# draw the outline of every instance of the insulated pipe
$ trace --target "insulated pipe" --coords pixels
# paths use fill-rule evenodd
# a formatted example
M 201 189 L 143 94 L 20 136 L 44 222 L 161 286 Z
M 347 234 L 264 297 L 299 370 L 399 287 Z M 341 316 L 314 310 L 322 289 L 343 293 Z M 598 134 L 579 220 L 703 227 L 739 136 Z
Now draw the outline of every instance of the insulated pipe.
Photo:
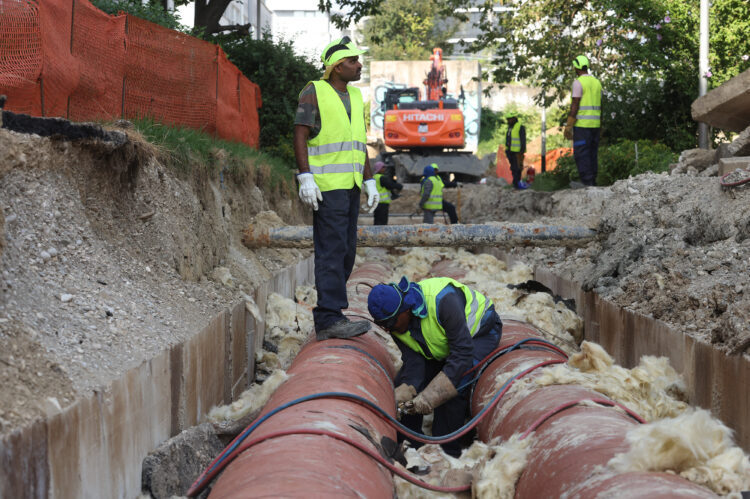
M 516 483 L 515 499 L 547 497 L 569 497 L 688 498 L 716 498 L 711 491 L 673 474 L 650 472 L 619 473 L 606 471 L 604 467 L 612 457 L 629 449 L 626 433 L 639 423 L 621 410 L 590 403 L 581 406 L 575 402 L 588 400 L 609 401 L 602 394 L 578 385 L 563 385 L 537 386 L 532 384 L 504 396 L 478 427 L 478 435 L 485 443 L 498 436 L 507 441 L 513 434 L 528 432 L 534 438 L 525 469 Z M 554 352 L 543 350 L 522 350 L 518 349 L 505 354 L 490 364 L 479 379 L 472 396 L 472 413 L 476 414 L 485 406 L 509 376 L 529 368 L 543 361 L 560 359 Z M 500 347 L 508 347 L 524 339 L 542 336 L 532 325 L 512 320 L 504 320 Z M 539 375 L 536 369 L 524 377 L 531 378 Z
M 357 245 L 364 247 L 381 247 L 422 246 L 427 247 L 460 246 L 468 247 L 483 246 L 511 247 L 518 246 L 583 246 L 595 238 L 596 232 L 590 228 L 517 223 L 505 223 L 494 225 L 466 225 L 462 224 L 450 225 L 418 224 L 418 225 L 358 226 Z M 313 244 L 313 231 L 312 226 L 263 227 L 251 224 L 244 232 L 242 243 L 249 248 L 271 247 L 278 248 L 311 248 Z
M 212 489 L 210 498 L 297 497 L 393 497 L 392 474 L 368 455 L 340 440 L 323 435 L 287 434 L 250 447 L 240 454 L 229 464 Z M 387 351 L 374 333 L 368 333 L 359 337 L 347 340 L 310 341 L 298 354 L 287 373 L 291 377 L 278 388 L 264 408 L 261 416 L 289 402 L 307 395 L 324 392 L 347 392 L 366 398 L 395 416 L 395 404 L 392 381 L 395 371 Z M 257 427 L 249 439 L 255 439 L 292 430 L 326 430 L 347 438 L 381 453 L 383 437 L 395 442 L 397 433 L 379 417 L 354 401 L 328 398 L 309 400 L 292 406 L 272 416 Z M 350 305 L 358 311 L 365 310 L 369 286 L 357 283 L 370 283 L 374 266 L 353 273 L 348 284 Z

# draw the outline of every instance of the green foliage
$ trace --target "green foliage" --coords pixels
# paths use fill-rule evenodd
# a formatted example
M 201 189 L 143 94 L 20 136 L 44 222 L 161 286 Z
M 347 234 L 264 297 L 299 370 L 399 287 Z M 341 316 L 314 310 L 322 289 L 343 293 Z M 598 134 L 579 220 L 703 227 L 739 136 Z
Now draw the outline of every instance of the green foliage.
M 438 16 L 438 0 L 384 0 L 378 13 L 367 20 L 363 32 L 366 44 L 369 48 L 369 56 L 376 60 L 413 60 L 428 59 L 434 47 L 441 47 L 446 56 L 450 53 L 451 45 L 446 42 L 455 34 L 458 26 L 455 21 Z
M 268 165 L 270 186 L 275 187 L 281 183 L 293 184 L 293 173 L 288 167 L 285 161 L 254 149 L 244 144 L 217 139 L 205 133 L 189 128 L 165 125 L 149 119 L 133 120 L 135 127 L 148 142 L 156 146 L 167 166 L 184 175 L 200 171 L 219 174 L 219 172 L 239 176 L 247 174 L 252 165 Z
M 669 165 L 677 161 L 677 155 L 663 144 L 645 140 L 634 141 L 623 140 L 612 145 L 600 147 L 598 155 L 599 168 L 596 181 L 596 185 L 611 185 L 617 181 L 649 171 L 658 173 L 668 171 Z M 571 181 L 580 181 L 573 155 L 559 158 L 555 169 L 549 172 L 537 174 L 532 185 L 533 189 L 543 191 L 552 191 L 567 188 Z M 637 159 L 636 156 L 636 143 L 637 145 Z
M 192 30 L 188 27 L 181 24 L 181 20 L 177 12 L 167 12 L 158 1 L 144 4 L 139 0 L 91 0 L 92 4 L 101 10 L 111 15 L 115 15 L 120 12 L 124 12 L 149 21 L 167 28 L 191 34 Z
M 260 86 L 264 106 L 259 109 L 260 133 L 260 146 L 263 151 L 287 161 L 289 168 L 296 168 L 294 159 L 292 134 L 299 93 L 309 81 L 319 79 L 322 71 L 306 59 L 294 53 L 292 42 L 287 40 L 274 41 L 270 32 L 264 32 L 260 40 L 238 35 L 221 35 L 212 37 L 210 41 L 221 45 L 230 61 L 236 65 L 244 75 Z
M 709 65 L 712 75 L 709 79 L 709 88 L 714 88 L 729 79 L 750 68 L 750 7 L 750 3 L 746 0 L 712 0 L 710 8 L 710 45 Z

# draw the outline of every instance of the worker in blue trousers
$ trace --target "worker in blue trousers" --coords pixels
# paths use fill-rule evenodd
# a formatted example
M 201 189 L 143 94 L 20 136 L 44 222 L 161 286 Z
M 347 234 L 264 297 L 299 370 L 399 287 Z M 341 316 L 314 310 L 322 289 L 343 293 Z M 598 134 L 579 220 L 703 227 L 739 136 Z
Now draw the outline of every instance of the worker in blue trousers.
M 574 158 L 581 181 L 585 186 L 595 186 L 598 172 L 598 148 L 600 139 L 601 121 L 602 87 L 600 81 L 588 72 L 590 64 L 588 58 L 583 55 L 579 55 L 572 61 L 577 77 L 573 82 L 572 91 L 572 102 L 564 133 L 565 138 L 573 141 Z
M 399 283 L 377 284 L 368 295 L 368 311 L 377 325 L 391 334 L 401 353 L 403 364 L 394 381 L 396 402 L 404 414 L 401 419 L 404 425 L 417 432 L 422 433 L 423 415 L 435 412 L 431 431 L 434 436 L 446 435 L 463 426 L 469 413 L 469 396 L 472 374 L 466 372 L 496 349 L 502 334 L 502 324 L 491 299 L 455 280 L 445 277 L 430 278 L 414 283 L 403 277 Z M 460 455 L 462 445 L 470 442 L 471 436 L 468 432 L 464 439 L 441 444 L 446 453 L 455 456 Z

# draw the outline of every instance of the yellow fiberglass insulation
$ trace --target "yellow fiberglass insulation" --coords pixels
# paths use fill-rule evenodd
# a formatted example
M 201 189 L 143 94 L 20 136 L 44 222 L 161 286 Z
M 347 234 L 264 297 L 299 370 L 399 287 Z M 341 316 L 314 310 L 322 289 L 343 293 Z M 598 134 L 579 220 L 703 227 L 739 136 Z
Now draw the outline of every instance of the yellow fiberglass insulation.
M 692 482 L 706 486 L 718 494 L 727 494 L 750 489 L 750 461 L 740 448 L 734 445 L 732 438 L 732 431 L 715 418 L 706 410 L 699 409 L 686 412 L 676 417 L 637 426 L 628 432 L 627 439 L 631 446 L 629 451 L 615 456 L 608 462 L 608 467 L 620 473 L 632 471 L 663 471 L 676 473 Z
M 262 408 L 279 386 L 289 378 L 285 371 L 279 369 L 273 372 L 262 384 L 254 383 L 247 389 L 233 402 L 227 405 L 212 408 L 208 415 L 209 420 L 216 423 L 226 421 L 237 420 Z

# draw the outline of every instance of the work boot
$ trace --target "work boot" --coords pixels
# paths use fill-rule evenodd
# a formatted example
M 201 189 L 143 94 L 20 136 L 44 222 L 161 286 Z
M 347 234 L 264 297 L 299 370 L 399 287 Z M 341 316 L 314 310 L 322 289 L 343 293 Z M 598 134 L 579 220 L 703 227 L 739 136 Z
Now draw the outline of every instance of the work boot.
M 357 321 L 350 321 L 347 319 L 343 319 L 323 330 L 316 332 L 316 338 L 318 341 L 335 338 L 343 339 L 358 336 L 367 332 L 370 328 L 370 322 L 365 320 Z

